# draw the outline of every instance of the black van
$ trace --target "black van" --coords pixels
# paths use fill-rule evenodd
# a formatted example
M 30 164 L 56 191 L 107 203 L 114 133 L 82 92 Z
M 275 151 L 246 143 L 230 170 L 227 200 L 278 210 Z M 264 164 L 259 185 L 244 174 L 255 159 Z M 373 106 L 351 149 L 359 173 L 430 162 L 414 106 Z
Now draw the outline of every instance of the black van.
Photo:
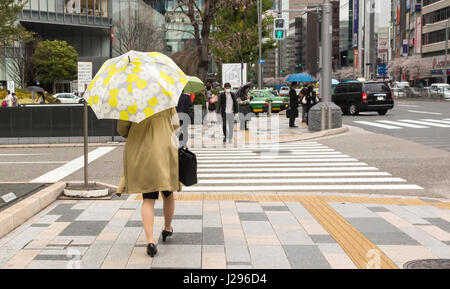
M 376 81 L 358 82 L 353 82 L 339 83 L 336 87 L 332 99 L 333 102 L 341 108 L 344 114 L 356 115 L 360 112 L 367 111 L 377 111 L 381 115 L 385 115 L 389 109 L 394 107 L 393 93 L 386 82 L 374 82 Z

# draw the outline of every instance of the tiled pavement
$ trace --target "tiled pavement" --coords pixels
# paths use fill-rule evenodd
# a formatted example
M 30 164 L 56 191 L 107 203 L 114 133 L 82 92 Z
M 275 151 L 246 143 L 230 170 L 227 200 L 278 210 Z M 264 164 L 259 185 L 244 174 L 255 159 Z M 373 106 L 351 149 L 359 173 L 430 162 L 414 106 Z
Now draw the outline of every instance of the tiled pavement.
M 56 201 L 30 220 L 0 240 L 0 268 L 230 268 L 261 269 L 268 268 L 401 268 L 405 262 L 416 259 L 435 258 L 450 258 L 450 203 L 432 202 L 406 197 L 393 198 L 345 197 L 334 195 L 301 196 L 209 195 L 177 194 L 175 216 L 173 226 L 175 234 L 164 244 L 159 237 L 163 224 L 161 201 L 156 202 L 155 233 L 159 252 L 153 259 L 146 255 L 145 238 L 141 224 L 141 202 L 135 195 L 115 197 L 111 200 L 93 201 Z

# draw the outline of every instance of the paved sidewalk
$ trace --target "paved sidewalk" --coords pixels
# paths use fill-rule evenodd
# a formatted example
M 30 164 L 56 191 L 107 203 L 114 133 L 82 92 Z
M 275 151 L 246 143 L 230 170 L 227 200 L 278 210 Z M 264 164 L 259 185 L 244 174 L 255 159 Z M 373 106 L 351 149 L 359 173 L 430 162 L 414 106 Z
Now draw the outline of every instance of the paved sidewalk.
M 146 246 L 141 221 L 140 196 L 128 195 L 100 201 L 87 200 L 77 201 L 58 200 L 21 226 L 0 240 L 0 268 L 232 268 L 401 268 L 405 262 L 418 259 L 450 258 L 450 203 L 446 201 L 429 200 L 407 197 L 381 197 L 321 194 L 313 195 L 248 194 L 177 194 L 173 236 L 165 243 L 161 242 L 160 235 L 163 223 L 161 200 L 156 203 L 155 234 L 159 252 L 153 259 L 145 254 Z

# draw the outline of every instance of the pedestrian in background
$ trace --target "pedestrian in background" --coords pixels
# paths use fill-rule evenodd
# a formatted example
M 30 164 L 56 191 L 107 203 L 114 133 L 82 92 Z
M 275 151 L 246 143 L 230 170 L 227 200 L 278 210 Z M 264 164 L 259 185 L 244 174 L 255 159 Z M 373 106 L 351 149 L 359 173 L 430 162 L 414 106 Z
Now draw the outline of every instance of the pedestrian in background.
M 309 91 L 307 86 L 303 86 L 300 92 L 300 101 L 302 108 L 302 124 L 306 124 L 306 99 L 305 97 L 307 96 L 308 92 Z
M 304 98 L 306 115 L 306 123 L 308 126 L 309 122 L 309 112 L 312 107 L 319 102 L 319 100 L 312 84 L 309 84 L 307 88 L 306 94 Z
M 183 91 L 179 98 L 176 110 L 177 110 L 178 116 L 180 123 L 180 129 L 179 138 L 180 146 L 184 147 L 187 146 L 187 142 L 189 138 L 188 129 L 191 122 L 191 119 L 190 112 L 192 104 L 192 100 L 191 95 L 187 94 Z
M 14 92 L 10 95 L 12 95 L 12 105 L 10 106 L 14 107 L 18 107 L 19 106 L 19 102 L 18 98 Z
M 233 139 L 234 123 L 234 114 L 238 113 L 238 109 L 237 102 L 235 94 L 231 91 L 231 87 L 230 83 L 225 83 L 224 87 L 225 91 L 220 94 L 219 98 L 216 112 L 220 114 L 222 118 L 223 131 L 224 137 L 223 142 L 225 143 L 229 138 L 229 143 L 232 143 Z M 226 132 L 228 127 L 228 133 Z
M 240 118 L 240 130 L 248 130 L 248 121 L 246 117 L 248 114 L 252 113 L 252 111 L 250 105 L 250 99 L 248 95 L 249 90 L 250 92 L 250 87 L 246 87 L 243 89 L 239 91 L 241 92 L 237 96 L 238 109 Z
M 299 114 L 298 110 L 299 104 L 298 94 L 297 96 L 296 90 L 298 86 L 298 82 L 292 82 L 291 87 L 289 91 L 290 104 L 289 105 L 289 126 L 290 128 L 294 128 L 299 127 L 295 125 L 295 120 L 298 116 Z
M 9 107 L 11 107 L 12 106 L 13 98 L 10 91 L 8 90 L 7 89 L 7 93 L 3 103 L 2 106 Z M 4 104 L 5 102 L 6 104 L 6 105 Z
M 176 109 L 172 108 L 158 113 L 138 123 L 121 120 L 117 121 L 117 132 L 126 139 L 123 157 L 124 174 L 119 183 L 118 194 L 142 194 L 143 199 L 142 210 L 142 221 L 147 242 L 147 254 L 153 257 L 158 251 L 153 239 L 154 219 L 154 208 L 155 202 L 161 191 L 163 198 L 164 228 L 162 232 L 162 239 L 164 243 L 167 237 L 172 235 L 173 231 L 171 225 L 174 213 L 175 205 L 173 191 L 181 191 L 181 185 L 179 181 L 178 142 L 174 132 L 180 127 Z
M 44 93 L 43 93 L 40 91 L 37 92 L 38 95 L 37 100 L 36 98 L 35 103 L 40 104 L 45 104 L 45 100 Z
M 208 126 L 213 125 L 216 123 L 217 119 L 216 110 L 217 96 L 213 94 L 212 89 L 210 82 L 206 82 L 206 96 L 207 116 L 207 124 Z

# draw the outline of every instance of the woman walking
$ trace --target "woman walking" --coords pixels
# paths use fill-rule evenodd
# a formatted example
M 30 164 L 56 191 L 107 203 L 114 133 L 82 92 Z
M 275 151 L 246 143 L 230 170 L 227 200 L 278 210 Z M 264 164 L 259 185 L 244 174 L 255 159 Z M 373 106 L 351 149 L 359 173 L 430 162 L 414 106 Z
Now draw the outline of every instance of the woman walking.
M 248 116 L 252 111 L 250 105 L 250 99 L 248 95 L 248 91 L 249 93 L 251 86 L 247 86 L 240 90 L 240 91 L 238 95 L 237 96 L 237 102 L 239 105 L 240 128 L 240 130 L 248 130 L 248 125 L 247 127 L 248 121 Z
M 176 109 L 172 108 L 158 113 L 138 123 L 128 121 L 118 120 L 117 130 L 120 135 L 127 139 L 123 154 L 124 174 L 118 188 L 118 194 L 142 194 L 143 198 L 142 211 L 142 220 L 147 243 L 147 254 L 153 258 L 158 251 L 153 238 L 154 224 L 154 206 L 160 192 L 162 192 L 164 218 L 165 222 L 161 237 L 164 243 L 167 237 L 172 235 L 173 231 L 171 227 L 175 206 L 173 191 L 181 191 L 178 172 L 178 141 L 175 131 L 180 127 Z
M 215 124 L 217 120 L 216 111 L 215 113 L 216 109 L 217 96 L 214 95 L 212 91 L 212 87 L 209 81 L 206 84 L 206 97 L 207 103 L 206 101 L 207 109 L 207 124 L 208 126 L 215 125 Z

